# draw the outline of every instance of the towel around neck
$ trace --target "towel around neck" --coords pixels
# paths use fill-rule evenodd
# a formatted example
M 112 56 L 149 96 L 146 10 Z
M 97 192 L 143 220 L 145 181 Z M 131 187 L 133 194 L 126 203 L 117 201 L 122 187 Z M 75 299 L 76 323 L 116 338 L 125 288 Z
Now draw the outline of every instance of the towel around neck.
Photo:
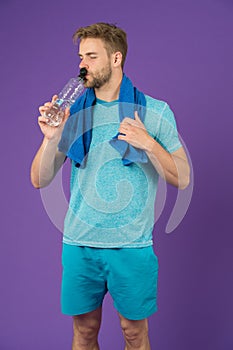
M 65 124 L 61 139 L 58 146 L 59 150 L 64 153 L 75 162 L 76 167 L 84 168 L 86 161 L 92 138 L 93 113 L 93 108 L 89 108 L 96 104 L 96 96 L 93 88 L 87 88 L 82 96 L 77 99 L 70 109 L 70 116 Z M 119 122 L 121 122 L 126 116 L 134 119 L 134 112 L 137 110 L 143 123 L 145 115 L 146 100 L 144 94 L 134 87 L 130 79 L 123 73 L 123 78 L 121 83 L 119 97 Z M 119 133 L 108 142 L 121 154 L 123 165 L 127 166 L 135 162 L 147 163 L 148 159 L 146 153 L 142 150 L 134 147 L 123 140 L 118 140 Z

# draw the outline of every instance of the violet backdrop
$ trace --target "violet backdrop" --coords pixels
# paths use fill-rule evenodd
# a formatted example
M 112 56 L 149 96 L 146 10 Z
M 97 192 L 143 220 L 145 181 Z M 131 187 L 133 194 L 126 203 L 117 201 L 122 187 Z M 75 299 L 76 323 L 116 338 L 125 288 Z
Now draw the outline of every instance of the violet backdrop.
M 232 154 L 232 79 L 233 45 L 232 41 L 233 19 L 233 3 L 229 0 L 146 0 L 139 2 L 120 0 L 116 2 L 105 0 L 80 2 L 73 0 L 42 0 L 37 2 L 26 0 L 0 0 L 1 82 L 1 187 L 0 304 L 0 350 L 61 350 L 70 349 L 72 332 L 71 319 L 60 313 L 61 247 L 62 235 L 51 222 L 43 206 L 39 192 L 31 187 L 29 175 L 31 162 L 42 138 L 37 124 L 38 106 L 60 90 L 66 81 L 77 73 L 78 58 L 71 38 L 74 31 L 80 26 L 102 21 L 116 23 L 128 33 L 129 50 L 125 71 L 139 89 L 151 96 L 167 101 L 175 113 L 179 131 L 190 153 L 194 171 L 194 192 L 188 212 L 179 226 L 170 234 L 165 234 L 165 228 L 175 201 L 177 190 L 169 186 L 164 210 L 156 225 L 154 232 L 154 247 L 160 263 L 158 301 L 159 311 L 150 318 L 150 333 L 152 350 L 233 350 L 233 318 L 232 197 L 233 193 L 232 182 L 233 171 Z M 123 349 L 123 341 L 118 319 L 109 295 L 104 302 L 103 322 L 100 333 L 101 350 L 114 350 Z

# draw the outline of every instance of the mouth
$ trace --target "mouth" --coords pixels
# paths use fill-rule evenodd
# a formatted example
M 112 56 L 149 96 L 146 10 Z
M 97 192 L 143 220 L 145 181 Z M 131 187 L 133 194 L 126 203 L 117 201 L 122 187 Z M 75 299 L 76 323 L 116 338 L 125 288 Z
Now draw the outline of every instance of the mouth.
M 88 72 L 85 76 L 85 82 L 88 82 L 91 78 L 91 74 L 89 73 Z
M 84 82 L 85 84 L 88 80 L 88 74 L 86 74 L 84 78 Z

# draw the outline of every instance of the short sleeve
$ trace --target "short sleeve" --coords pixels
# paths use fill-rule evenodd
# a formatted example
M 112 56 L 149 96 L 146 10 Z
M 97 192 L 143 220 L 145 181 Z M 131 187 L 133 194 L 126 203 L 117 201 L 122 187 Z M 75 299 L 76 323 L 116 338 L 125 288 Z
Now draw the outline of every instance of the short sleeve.
M 160 118 L 160 123 L 157 135 L 156 134 L 155 139 L 167 152 L 171 153 L 179 149 L 182 145 L 179 139 L 175 118 L 173 113 L 168 104 L 166 103 Z

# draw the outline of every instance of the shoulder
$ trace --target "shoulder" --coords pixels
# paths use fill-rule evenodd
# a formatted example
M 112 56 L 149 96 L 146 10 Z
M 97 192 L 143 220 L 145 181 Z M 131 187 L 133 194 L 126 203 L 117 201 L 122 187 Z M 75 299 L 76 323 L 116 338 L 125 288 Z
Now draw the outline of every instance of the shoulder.
M 154 98 L 148 95 L 145 95 L 146 101 L 146 105 L 147 111 L 150 111 L 154 113 L 164 120 L 166 120 L 170 123 L 174 124 L 175 120 L 174 114 L 169 104 L 165 101 Z
M 162 114 L 167 105 L 167 103 L 165 101 L 154 98 L 148 95 L 145 95 L 146 101 L 146 108 L 149 110 L 151 110 L 159 114 Z

